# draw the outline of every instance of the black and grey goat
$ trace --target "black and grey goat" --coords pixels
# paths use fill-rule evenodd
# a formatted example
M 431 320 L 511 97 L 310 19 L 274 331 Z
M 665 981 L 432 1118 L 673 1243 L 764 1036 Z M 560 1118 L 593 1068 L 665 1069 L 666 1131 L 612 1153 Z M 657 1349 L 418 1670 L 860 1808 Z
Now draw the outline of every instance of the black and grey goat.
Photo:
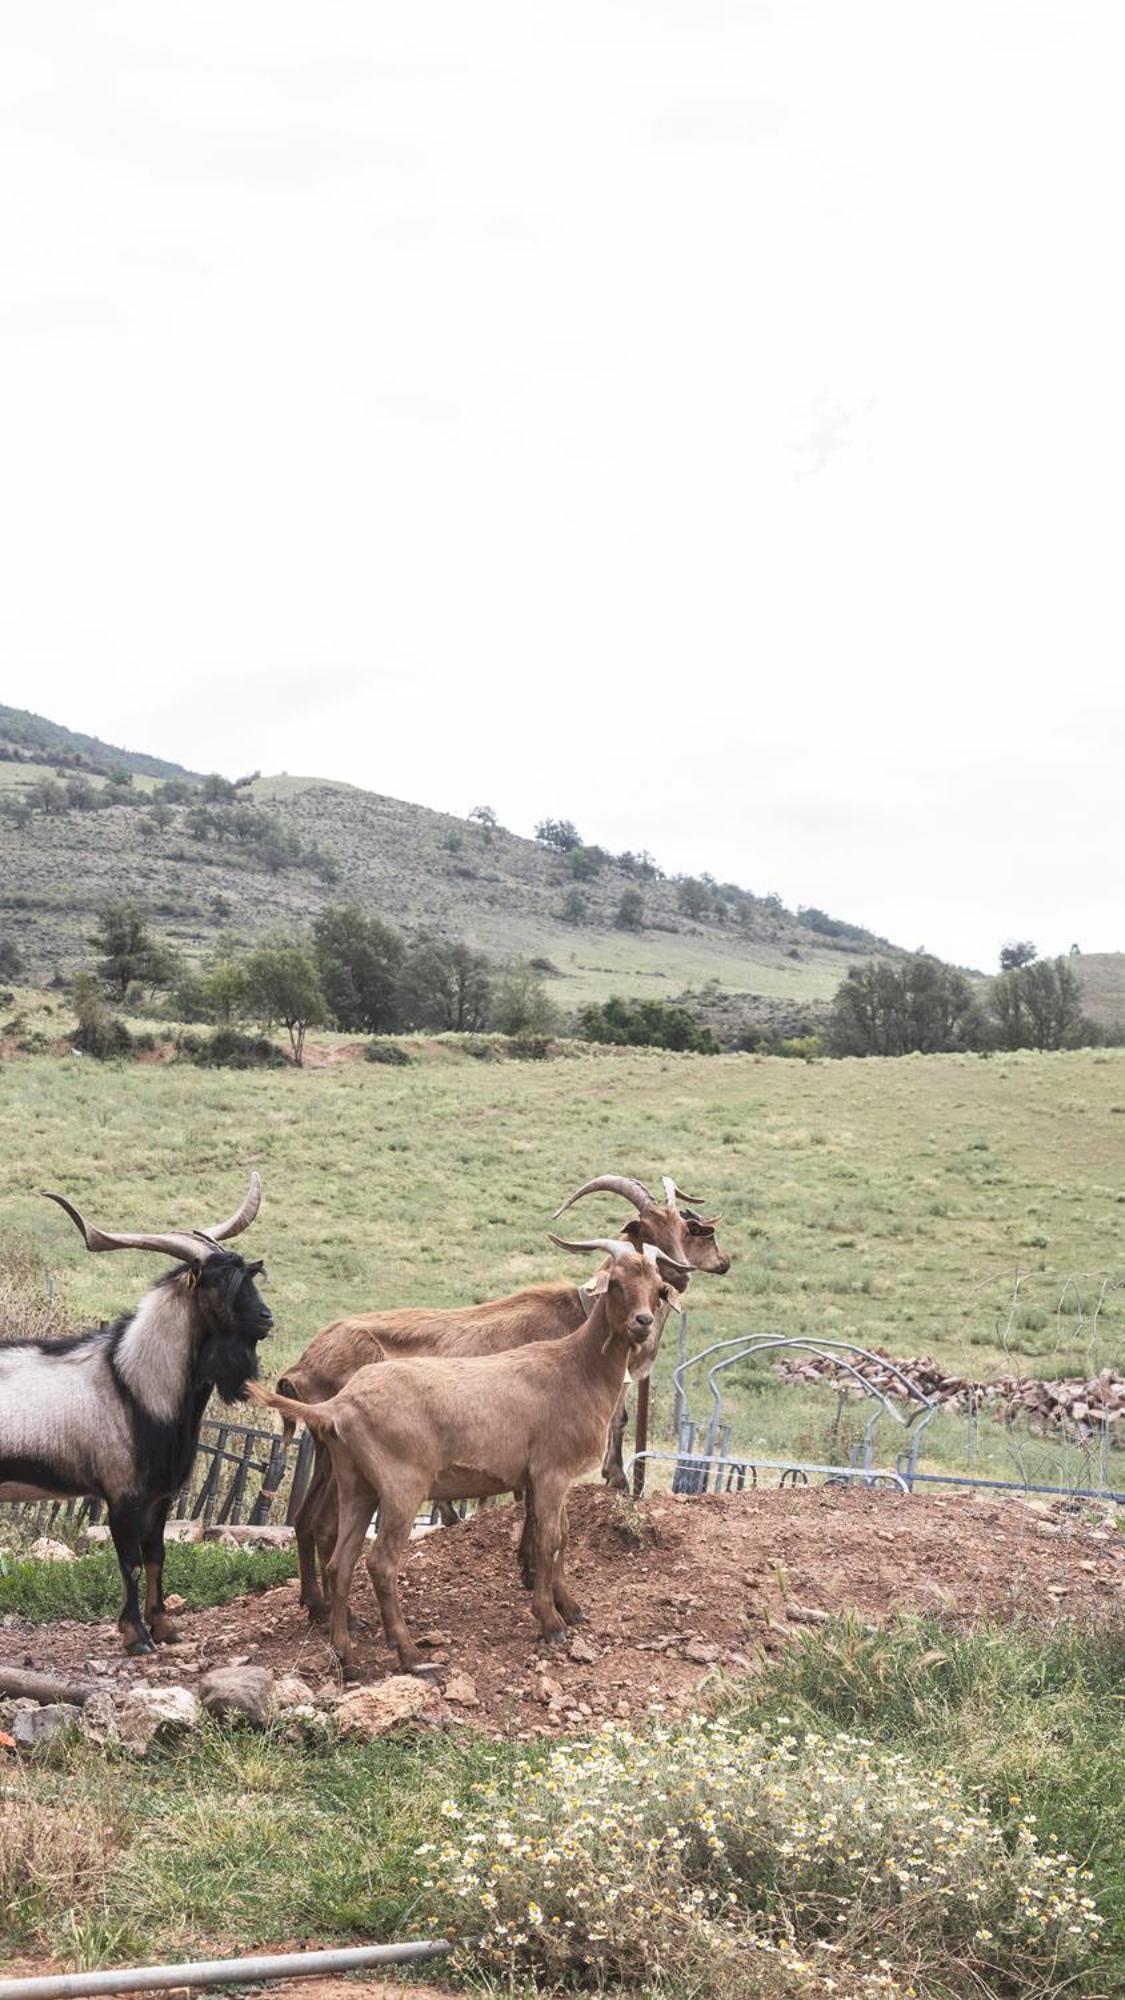
M 254 1282 L 264 1267 L 220 1246 L 254 1221 L 262 1197 L 256 1172 L 240 1209 L 212 1230 L 111 1235 L 92 1227 L 62 1195 L 48 1195 L 73 1219 L 91 1252 L 125 1249 L 149 1250 L 178 1259 L 177 1266 L 147 1292 L 134 1312 L 102 1327 L 67 1337 L 0 1343 L 0 1500 L 93 1497 L 103 1500 L 126 1591 L 119 1626 L 131 1655 L 153 1651 L 154 1641 L 175 1641 L 163 1599 L 164 1532 L 169 1506 L 190 1471 L 204 1410 L 214 1388 L 226 1402 L 236 1401 L 258 1372 L 257 1344 L 269 1333 L 273 1319 Z M 143 1616 L 138 1591 L 143 1564 L 146 1585 Z

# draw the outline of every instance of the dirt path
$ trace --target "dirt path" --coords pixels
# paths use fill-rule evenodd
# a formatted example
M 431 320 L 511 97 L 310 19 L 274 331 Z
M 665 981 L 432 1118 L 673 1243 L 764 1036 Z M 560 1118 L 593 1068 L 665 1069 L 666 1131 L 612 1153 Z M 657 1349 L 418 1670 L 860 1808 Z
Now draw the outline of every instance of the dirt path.
M 1060 1510 L 967 1496 L 903 1498 L 894 1494 L 822 1489 L 686 1498 L 657 1495 L 634 1511 L 595 1487 L 583 1487 L 571 1500 L 572 1583 L 589 1616 L 568 1653 L 539 1646 L 528 1600 L 516 1581 L 511 1508 L 491 1510 L 412 1545 L 403 1581 L 406 1615 L 444 1678 L 458 1676 L 438 1719 L 457 1718 L 517 1737 L 685 1704 L 712 1671 L 743 1672 L 801 1628 L 793 1613 L 849 1611 L 876 1623 L 905 1610 L 966 1622 L 982 1614 L 1048 1623 L 1072 1616 L 1091 1622 L 1125 1611 L 1125 1536 Z M 191 1681 L 208 1667 L 243 1657 L 303 1676 L 316 1691 L 331 1692 L 336 1680 L 324 1637 L 309 1629 L 293 1583 L 231 1605 L 182 1615 L 183 1646 L 164 1650 L 156 1664 L 124 1659 L 112 1624 L 0 1622 L 0 1659 L 55 1673 L 101 1675 L 114 1687 L 132 1680 Z M 366 1625 L 356 1639 L 359 1677 L 374 1680 L 397 1669 L 377 1624 L 373 1596 L 361 1565 L 354 1592 L 355 1609 Z

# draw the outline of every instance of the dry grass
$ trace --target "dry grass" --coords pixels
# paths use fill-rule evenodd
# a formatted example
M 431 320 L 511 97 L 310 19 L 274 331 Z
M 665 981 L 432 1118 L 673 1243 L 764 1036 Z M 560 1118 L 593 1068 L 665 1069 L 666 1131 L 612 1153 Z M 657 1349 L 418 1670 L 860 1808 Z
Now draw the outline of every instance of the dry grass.
M 15 1341 L 63 1335 L 71 1329 L 61 1296 L 55 1290 L 47 1264 L 39 1252 L 25 1242 L 15 1241 L 0 1247 L 0 1341 Z
M 122 1844 L 122 1829 L 116 1817 L 94 1791 L 83 1787 L 80 1802 L 54 1803 L 42 1797 L 42 1782 L 36 1775 L 15 1769 L 0 1782 L 0 1906 L 5 1930 L 14 1937 L 56 1950 L 60 1944 L 59 1918 L 64 1913 L 72 1936 L 78 1914 L 95 1906 L 103 1897 L 107 1867 Z

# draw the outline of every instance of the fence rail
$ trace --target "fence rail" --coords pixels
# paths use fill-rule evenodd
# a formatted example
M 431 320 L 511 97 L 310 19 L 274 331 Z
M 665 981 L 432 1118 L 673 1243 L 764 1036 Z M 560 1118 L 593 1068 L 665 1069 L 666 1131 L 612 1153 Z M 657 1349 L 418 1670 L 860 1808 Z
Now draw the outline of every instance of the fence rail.
M 223 1419 L 205 1420 L 190 1473 L 172 1505 L 172 1517 L 178 1520 L 201 1520 L 205 1526 L 265 1525 L 271 1522 L 291 1524 L 313 1473 L 314 1441 L 306 1431 L 290 1449 L 278 1432 Z M 63 1521 L 75 1527 L 100 1523 L 105 1510 L 99 1499 L 53 1500 L 0 1503 L 0 1522 L 18 1508 L 20 1521 L 39 1524 L 44 1532 Z

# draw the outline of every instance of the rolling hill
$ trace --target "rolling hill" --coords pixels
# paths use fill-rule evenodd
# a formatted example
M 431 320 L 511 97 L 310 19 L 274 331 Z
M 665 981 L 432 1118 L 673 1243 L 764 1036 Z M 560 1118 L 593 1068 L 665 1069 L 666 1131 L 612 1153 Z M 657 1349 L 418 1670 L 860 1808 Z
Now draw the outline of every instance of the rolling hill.
M 828 1000 L 849 963 L 877 947 L 866 934 L 826 935 L 770 899 L 730 893 L 725 911 L 695 919 L 680 909 L 676 884 L 608 858 L 591 879 L 576 883 L 571 859 L 520 836 L 336 782 L 289 776 L 257 779 L 212 815 L 212 827 L 200 832 L 199 792 L 153 816 L 148 795 L 159 762 L 99 745 L 102 761 L 142 774 L 131 799 L 93 810 L 68 810 L 55 787 L 52 809 L 0 813 L 0 935 L 16 944 L 32 976 L 42 981 L 89 963 L 91 917 L 105 902 L 127 896 L 142 904 L 166 939 L 190 958 L 201 957 L 223 932 L 249 939 L 304 930 L 328 902 L 353 901 L 411 931 L 431 929 L 462 939 L 498 958 L 521 957 L 544 961 L 553 995 L 566 1012 L 615 992 L 669 998 L 714 981 L 724 993 L 753 996 L 758 1021 L 800 1027 L 802 1010 Z M 36 780 L 52 773 L 43 727 L 23 737 L 23 752 L 41 751 L 38 763 L 0 762 L 0 800 L 34 799 Z M 615 919 L 623 894 L 632 888 L 643 897 L 643 926 L 624 930 Z M 82 768 L 104 795 L 107 779 L 86 761 Z M 269 841 L 245 837 L 245 827 L 273 830 Z M 578 887 L 582 909 L 562 913 Z M 60 731 L 69 746 L 95 743 Z

